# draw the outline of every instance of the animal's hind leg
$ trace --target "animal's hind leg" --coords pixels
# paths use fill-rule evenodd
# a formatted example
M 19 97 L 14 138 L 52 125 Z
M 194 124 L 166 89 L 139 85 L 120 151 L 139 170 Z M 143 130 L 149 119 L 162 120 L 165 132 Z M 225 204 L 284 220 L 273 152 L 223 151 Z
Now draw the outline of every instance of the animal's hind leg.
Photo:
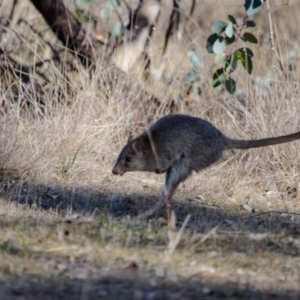
M 190 174 L 191 172 L 187 166 L 181 161 L 166 170 L 165 184 L 163 193 L 154 207 L 139 215 L 137 218 L 140 219 L 148 217 L 155 213 L 158 210 L 165 204 L 168 223 L 170 226 L 171 214 L 171 203 L 170 203 L 174 193 L 180 182 L 184 181 Z
M 175 191 L 180 183 L 181 182 L 185 180 L 190 174 L 191 172 L 187 166 L 181 161 L 180 162 L 167 170 L 166 174 L 166 178 L 164 190 L 162 197 L 166 207 L 167 220 L 169 228 L 171 225 L 171 201 Z
M 171 196 L 170 192 L 166 189 L 166 184 L 164 190 L 162 194 L 159 198 L 156 204 L 152 207 L 143 213 L 139 214 L 137 217 L 137 219 L 141 219 L 149 217 L 159 210 L 160 209 L 165 205 L 167 210 L 167 217 L 169 221 L 170 215 L 170 201 L 173 194 L 175 190 L 175 188 Z M 166 177 L 167 179 L 167 174 Z
M 178 183 L 176 187 L 172 188 L 172 186 L 170 186 L 170 180 L 171 168 L 170 168 L 166 170 L 165 183 L 164 190 L 162 194 L 156 204 L 145 212 L 138 215 L 137 218 L 139 219 L 146 218 L 152 215 L 160 209 L 165 205 L 166 207 L 167 216 L 168 222 L 170 219 L 170 202 L 175 190 L 178 185 Z

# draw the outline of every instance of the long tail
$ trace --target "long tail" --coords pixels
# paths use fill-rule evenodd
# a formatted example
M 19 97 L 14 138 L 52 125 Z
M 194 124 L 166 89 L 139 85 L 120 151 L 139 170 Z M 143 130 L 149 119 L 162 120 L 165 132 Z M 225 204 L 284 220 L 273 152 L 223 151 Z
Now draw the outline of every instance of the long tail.
M 260 147 L 285 143 L 300 139 L 300 130 L 299 132 L 292 134 L 277 137 L 269 138 L 254 140 L 241 140 L 229 139 L 228 144 L 228 149 L 246 149 Z

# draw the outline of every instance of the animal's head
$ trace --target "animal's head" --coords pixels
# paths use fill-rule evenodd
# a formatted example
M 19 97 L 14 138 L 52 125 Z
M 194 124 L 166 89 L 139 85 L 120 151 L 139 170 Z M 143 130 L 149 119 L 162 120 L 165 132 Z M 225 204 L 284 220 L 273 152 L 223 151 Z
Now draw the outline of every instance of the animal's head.
M 144 155 L 144 146 L 142 141 L 140 138 L 132 139 L 130 136 L 127 142 L 127 143 L 122 150 L 112 171 L 113 174 L 118 175 L 122 175 L 126 172 L 135 171 L 143 171 L 146 163 Z

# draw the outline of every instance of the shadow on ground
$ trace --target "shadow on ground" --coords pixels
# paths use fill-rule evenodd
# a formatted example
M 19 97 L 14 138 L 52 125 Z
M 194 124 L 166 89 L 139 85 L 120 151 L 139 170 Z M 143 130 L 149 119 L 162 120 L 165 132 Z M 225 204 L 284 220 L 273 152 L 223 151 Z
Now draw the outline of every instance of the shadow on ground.
M 300 299 L 300 295 L 295 292 L 282 291 L 275 287 L 271 290 L 257 289 L 251 280 L 244 276 L 242 282 L 236 270 L 230 273 L 223 272 L 207 273 L 199 272 L 189 277 L 172 276 L 172 274 L 157 274 L 153 268 L 146 268 L 141 271 L 139 266 L 134 264 L 127 266 L 107 268 L 97 264 L 90 263 L 85 259 L 69 263 L 66 257 L 65 266 L 72 265 L 70 269 L 54 270 L 55 274 L 45 271 L 45 275 L 31 275 L 30 270 L 26 270 L 19 276 L 0 273 L 0 299 L 133 299 L 282 299 Z M 189 240 L 188 245 L 183 245 L 188 253 L 207 253 L 217 251 L 221 257 L 229 253 L 246 253 L 251 256 L 261 253 L 271 252 L 279 255 L 284 259 L 295 256 L 297 261 L 300 254 L 299 244 L 292 245 L 290 240 L 286 243 L 282 240 L 275 242 L 271 239 L 255 240 L 249 240 L 248 235 L 253 233 L 258 235 L 266 233 L 270 235 L 287 236 L 298 241 L 299 237 L 299 225 L 290 219 L 283 218 L 279 214 L 273 213 L 260 215 L 249 213 L 239 213 L 213 206 L 199 201 L 188 200 L 182 203 L 175 202 L 173 207 L 177 216 L 178 228 L 182 225 L 187 215 L 192 215 L 187 227 L 189 238 L 194 235 L 203 236 L 218 226 L 218 239 L 212 238 L 204 244 L 195 245 Z M 11 184 L 2 185 L 0 196 L 22 207 L 33 207 L 40 210 L 55 212 L 67 218 L 69 213 L 83 215 L 110 215 L 115 221 L 123 226 L 126 220 L 130 220 L 139 213 L 144 211 L 154 205 L 157 197 L 141 195 L 131 195 L 125 196 L 85 188 L 52 187 L 30 184 L 17 185 Z M 99 223 L 87 225 L 86 234 L 91 234 L 90 239 L 94 238 L 92 234 L 99 235 Z M 1 220 L 2 229 L 14 225 L 8 216 Z M 140 239 L 138 247 L 150 247 L 151 241 Z M 4 253 L 9 253 L 13 255 L 11 247 L 3 244 Z M 165 214 L 163 208 L 150 222 Z M 41 252 L 40 257 L 48 258 L 49 254 Z M 80 267 L 85 264 L 84 270 L 88 270 L 89 274 L 81 271 Z M 82 226 L 72 221 L 70 226 Z M 147 227 L 146 221 L 141 221 L 140 225 Z M 131 226 L 129 222 L 125 230 Z M 162 227 L 157 226 L 157 230 Z
M 14 299 L 46 300 L 63 299 L 118 299 L 126 300 L 143 299 L 161 300 L 166 299 L 251 299 L 256 300 L 263 299 L 267 300 L 272 299 L 280 299 L 291 300 L 300 298 L 300 294 L 277 291 L 261 291 L 253 289 L 245 284 L 234 284 L 230 282 L 216 282 L 212 279 L 208 279 L 197 275 L 192 278 L 187 280 L 178 278 L 170 280 L 162 278 L 158 278 L 150 274 L 139 276 L 138 271 L 130 274 L 126 271 L 118 271 L 117 276 L 107 275 L 102 275 L 93 279 L 53 279 L 37 277 L 30 277 L 24 278 L 20 281 L 12 280 L 0 281 L 0 298 L 9 300 Z
M 71 188 L 60 186 L 53 187 L 31 184 L 24 184 L 21 186 L 14 185 L 4 186 L 0 190 L 0 196 L 4 197 L 23 206 L 33 207 L 48 211 L 53 210 L 63 214 L 67 212 L 86 214 L 95 214 L 100 213 L 112 216 L 117 219 L 132 218 L 152 207 L 157 202 L 157 197 L 144 195 L 133 194 L 125 196 L 86 188 Z M 229 208 L 219 207 L 202 200 L 201 201 L 189 199 L 181 202 L 174 201 L 172 207 L 176 214 L 178 226 L 182 224 L 189 214 L 191 217 L 187 228 L 195 232 L 206 232 L 217 226 L 220 230 L 242 231 L 258 233 L 268 232 L 269 233 L 285 233 L 293 235 L 300 235 L 300 229 L 299 224 L 300 215 L 293 221 L 288 214 L 285 214 L 273 212 L 260 214 L 243 211 L 233 211 Z M 155 214 L 152 218 L 165 217 L 165 210 L 163 208 Z

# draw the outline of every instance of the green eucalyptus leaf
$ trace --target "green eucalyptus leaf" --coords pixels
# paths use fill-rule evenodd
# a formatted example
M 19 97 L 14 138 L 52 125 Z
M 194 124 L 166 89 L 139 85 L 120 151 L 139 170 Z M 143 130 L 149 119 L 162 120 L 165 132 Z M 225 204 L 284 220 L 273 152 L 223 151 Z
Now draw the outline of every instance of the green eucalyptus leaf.
M 226 45 L 229 45 L 235 42 L 235 39 L 236 41 L 234 34 L 231 38 L 227 37 L 225 39 Z
M 193 50 L 189 50 L 187 54 L 189 61 L 193 67 L 194 69 L 195 67 L 195 69 L 200 67 L 200 66 L 203 62 L 203 57 L 201 53 L 197 51 Z
M 230 22 L 226 28 L 225 31 L 226 36 L 230 38 L 234 37 L 233 36 L 233 23 Z
M 215 62 L 216 64 L 220 64 L 223 63 L 226 58 L 227 57 L 223 54 L 225 53 L 218 53 L 220 54 L 216 54 L 215 58 Z
M 234 55 L 230 55 L 232 56 L 230 57 L 229 58 L 225 63 L 225 67 L 224 68 L 228 74 L 234 72 L 236 70 L 237 66 L 237 60 L 236 60 Z
M 249 21 L 246 21 L 246 26 L 247 28 L 251 27 L 255 27 L 256 25 L 257 24 L 253 21 L 251 20 L 247 20 Z
M 241 57 L 241 61 L 243 66 L 248 73 L 251 74 L 253 69 L 253 65 L 252 61 L 253 53 L 251 49 L 247 48 L 242 48 L 236 51 L 240 52 L 239 53 Z
M 250 48 L 244 47 L 245 48 L 241 48 L 238 50 L 246 56 L 250 56 L 248 57 L 252 58 L 254 57 L 254 53 L 253 52 Z
M 231 23 L 236 24 L 237 24 L 236 20 L 235 19 L 232 15 L 228 15 L 228 18 Z
M 113 27 L 112 34 L 115 37 L 121 37 L 123 30 L 122 31 L 123 27 L 121 22 L 116 22 L 118 23 L 115 23 Z
M 216 54 L 220 54 L 225 52 L 226 48 L 226 46 L 225 39 L 221 37 L 219 37 L 215 42 L 213 46 L 213 52 Z
M 215 81 L 214 79 L 212 84 L 214 88 L 215 88 L 222 84 L 220 80 L 218 79 L 220 78 L 216 78 Z
M 235 61 L 240 61 L 238 60 L 242 61 L 244 58 L 244 56 L 240 50 L 241 49 L 237 50 L 233 53 L 233 56 Z
M 188 84 L 190 85 L 196 82 L 199 82 L 200 81 L 200 77 L 199 72 L 195 71 L 197 70 L 194 70 L 194 69 L 190 71 L 183 77 L 182 81 L 184 84 Z
M 225 82 L 225 87 L 227 91 L 231 94 L 234 94 L 236 90 L 236 83 L 230 76 Z
M 212 34 L 214 35 L 210 35 L 207 40 L 206 49 L 209 53 L 214 53 L 213 48 L 215 41 L 220 37 L 216 34 Z
M 100 12 L 100 17 L 103 21 L 107 23 L 108 22 L 110 21 L 111 16 L 112 12 L 116 9 L 115 8 L 113 1 L 106 1 L 105 5 L 103 7 Z
M 89 14 L 88 10 L 83 9 L 79 8 L 78 7 L 75 11 L 75 13 L 78 19 L 82 20 L 86 22 L 87 22 L 91 19 L 91 15 Z
M 247 15 L 250 16 L 258 12 L 261 7 L 261 5 L 266 1 L 264 0 L 245 0 L 245 4 L 244 5 Z
M 227 25 L 227 23 L 223 21 L 217 21 L 216 24 L 215 22 L 211 28 L 211 31 L 216 34 L 219 34 L 224 31 Z
M 242 61 L 242 63 L 245 69 L 248 73 L 249 74 L 251 74 L 252 73 L 253 65 L 251 58 L 248 56 L 245 57 L 245 60 Z
M 258 42 L 257 38 L 252 34 L 248 32 L 245 32 L 243 35 L 243 39 L 245 42 L 249 42 L 252 43 L 257 44 Z
M 217 70 L 213 75 L 213 87 L 216 87 L 223 83 L 227 80 L 226 74 L 224 72 L 223 68 L 221 68 Z
M 83 6 L 88 4 L 92 1 L 90 0 L 75 0 L 75 4 L 78 6 Z
M 82 9 L 76 8 L 75 13 L 76 17 L 79 19 L 81 18 L 84 13 L 84 10 Z
M 108 0 L 110 3 L 111 1 L 111 3 L 114 8 L 114 9 L 119 6 L 121 5 L 119 0 Z

